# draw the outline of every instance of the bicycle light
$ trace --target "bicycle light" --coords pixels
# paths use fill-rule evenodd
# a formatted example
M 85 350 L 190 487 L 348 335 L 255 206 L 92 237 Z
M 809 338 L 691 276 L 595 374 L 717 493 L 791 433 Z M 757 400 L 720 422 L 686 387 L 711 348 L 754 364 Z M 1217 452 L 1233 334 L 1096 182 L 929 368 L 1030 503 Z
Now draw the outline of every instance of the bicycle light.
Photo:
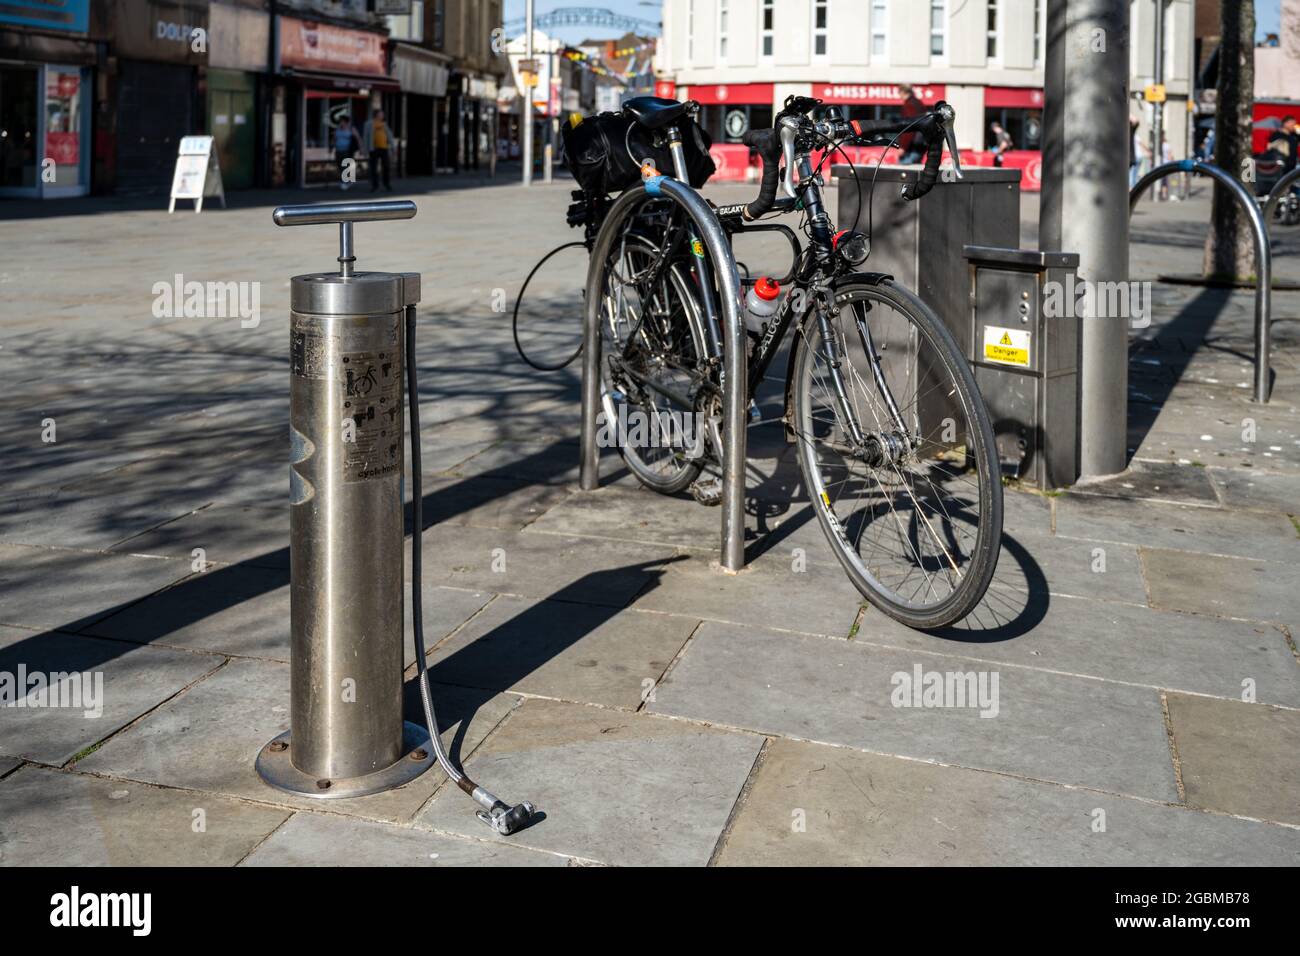
M 842 230 L 832 238 L 832 246 L 837 255 L 846 263 L 851 266 L 858 266 L 864 263 L 870 255 L 870 244 L 866 234 L 849 230 Z

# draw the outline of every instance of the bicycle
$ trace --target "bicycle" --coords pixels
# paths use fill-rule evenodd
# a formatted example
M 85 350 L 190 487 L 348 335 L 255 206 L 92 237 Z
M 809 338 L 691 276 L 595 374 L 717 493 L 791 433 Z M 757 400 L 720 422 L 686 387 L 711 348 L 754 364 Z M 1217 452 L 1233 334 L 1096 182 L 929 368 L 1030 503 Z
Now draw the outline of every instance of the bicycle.
M 980 602 L 996 569 L 1002 526 L 1002 490 L 992 428 L 969 366 L 947 327 L 920 298 L 881 273 L 859 271 L 870 253 L 869 234 L 835 230 L 822 200 L 821 162 L 845 145 L 916 132 L 928 146 L 924 168 L 902 197 L 917 200 L 936 184 L 945 140 L 961 176 L 950 107 L 944 103 L 914 121 L 849 122 L 811 97 L 789 97 L 771 129 L 750 131 L 744 138 L 764 163 L 760 194 L 753 203 L 714 208 L 728 236 L 774 226 L 760 220 L 771 211 L 802 214 L 807 247 L 787 228 L 796 256 L 777 315 L 747 336 L 750 353 L 747 395 L 751 403 L 791 328 L 797 330 L 786 375 L 783 420 L 817 519 L 837 558 L 859 591 L 881 611 L 915 628 L 937 628 L 960 620 Z M 603 401 L 607 421 L 620 401 L 653 415 L 695 413 L 706 421 L 707 453 L 692 460 L 675 448 L 648 460 L 644 449 L 619 443 L 624 460 L 643 485 L 665 494 L 691 488 L 699 500 L 711 503 L 701 469 L 716 475 L 721 447 L 721 339 L 715 287 L 702 249 L 671 202 L 649 198 L 627 224 L 602 268 Z M 677 125 L 697 104 L 643 97 L 625 104 L 627 114 L 668 138 L 678 178 L 683 178 Z M 822 147 L 828 151 L 814 170 L 811 155 Z

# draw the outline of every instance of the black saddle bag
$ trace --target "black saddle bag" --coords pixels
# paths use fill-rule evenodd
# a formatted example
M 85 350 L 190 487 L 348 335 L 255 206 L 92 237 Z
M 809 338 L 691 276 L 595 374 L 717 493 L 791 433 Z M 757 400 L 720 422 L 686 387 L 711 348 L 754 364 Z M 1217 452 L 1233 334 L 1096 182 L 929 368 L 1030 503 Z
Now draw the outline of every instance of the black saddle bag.
M 565 125 L 562 132 L 565 164 L 586 194 L 593 196 L 604 196 L 624 190 L 641 183 L 641 164 L 649 159 L 661 173 L 673 175 L 674 166 L 666 138 L 646 129 L 623 113 L 605 113 L 584 119 L 577 126 Z M 699 189 L 717 169 L 710 156 L 711 139 L 695 121 L 685 117 L 678 123 L 691 186 Z

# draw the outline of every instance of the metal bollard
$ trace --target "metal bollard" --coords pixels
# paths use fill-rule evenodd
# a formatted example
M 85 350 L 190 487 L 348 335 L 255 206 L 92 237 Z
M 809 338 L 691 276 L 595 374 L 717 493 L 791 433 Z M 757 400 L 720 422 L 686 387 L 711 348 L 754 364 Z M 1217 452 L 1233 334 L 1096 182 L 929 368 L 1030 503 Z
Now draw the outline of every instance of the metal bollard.
M 412 218 L 417 208 L 410 200 L 279 207 L 272 216 L 277 226 L 340 224 L 339 271 L 295 276 L 291 284 L 290 377 L 291 699 L 290 730 L 262 747 L 255 766 L 265 782 L 280 789 L 318 798 L 356 797 L 406 784 L 432 765 L 436 757 L 425 727 L 403 720 L 404 563 L 403 447 L 404 310 L 420 300 L 420 274 L 354 271 L 353 223 Z

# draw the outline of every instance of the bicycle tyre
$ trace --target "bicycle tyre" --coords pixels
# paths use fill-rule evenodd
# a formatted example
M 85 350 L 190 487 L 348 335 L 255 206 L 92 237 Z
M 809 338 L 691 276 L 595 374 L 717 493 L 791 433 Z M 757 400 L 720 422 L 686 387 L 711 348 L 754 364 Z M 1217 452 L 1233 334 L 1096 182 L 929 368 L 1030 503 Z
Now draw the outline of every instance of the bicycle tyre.
M 842 310 L 863 300 L 890 307 L 908 322 L 918 337 L 929 345 L 954 387 L 943 400 L 955 398 L 966 418 L 963 453 L 966 470 L 973 459 L 978 489 L 979 511 L 975 543 L 962 558 L 967 568 L 949 594 L 933 603 L 917 602 L 884 585 L 846 535 L 849 521 L 838 515 L 829 496 L 814 441 L 814 373 L 822 334 L 811 311 L 805 322 L 805 333 L 799 337 L 795 362 L 793 422 L 804 485 L 821 528 L 848 577 L 863 596 L 882 612 L 910 627 L 923 630 L 944 627 L 964 618 L 981 601 L 995 572 L 1000 550 L 1003 500 L 999 463 L 990 419 L 971 370 L 951 333 L 928 306 L 912 293 L 888 280 L 876 284 L 866 281 L 842 284 L 836 290 L 836 301 Z M 927 516 L 914 490 L 911 496 L 917 519 L 908 524 L 927 528 L 956 571 L 956 563 L 933 530 L 930 518 L 937 524 L 952 520 L 947 514 Z M 909 543 L 909 537 L 879 478 L 877 484 L 891 511 L 900 542 Z M 915 565 L 926 571 L 918 551 L 913 550 Z M 863 529 L 876 519 L 856 518 Z

